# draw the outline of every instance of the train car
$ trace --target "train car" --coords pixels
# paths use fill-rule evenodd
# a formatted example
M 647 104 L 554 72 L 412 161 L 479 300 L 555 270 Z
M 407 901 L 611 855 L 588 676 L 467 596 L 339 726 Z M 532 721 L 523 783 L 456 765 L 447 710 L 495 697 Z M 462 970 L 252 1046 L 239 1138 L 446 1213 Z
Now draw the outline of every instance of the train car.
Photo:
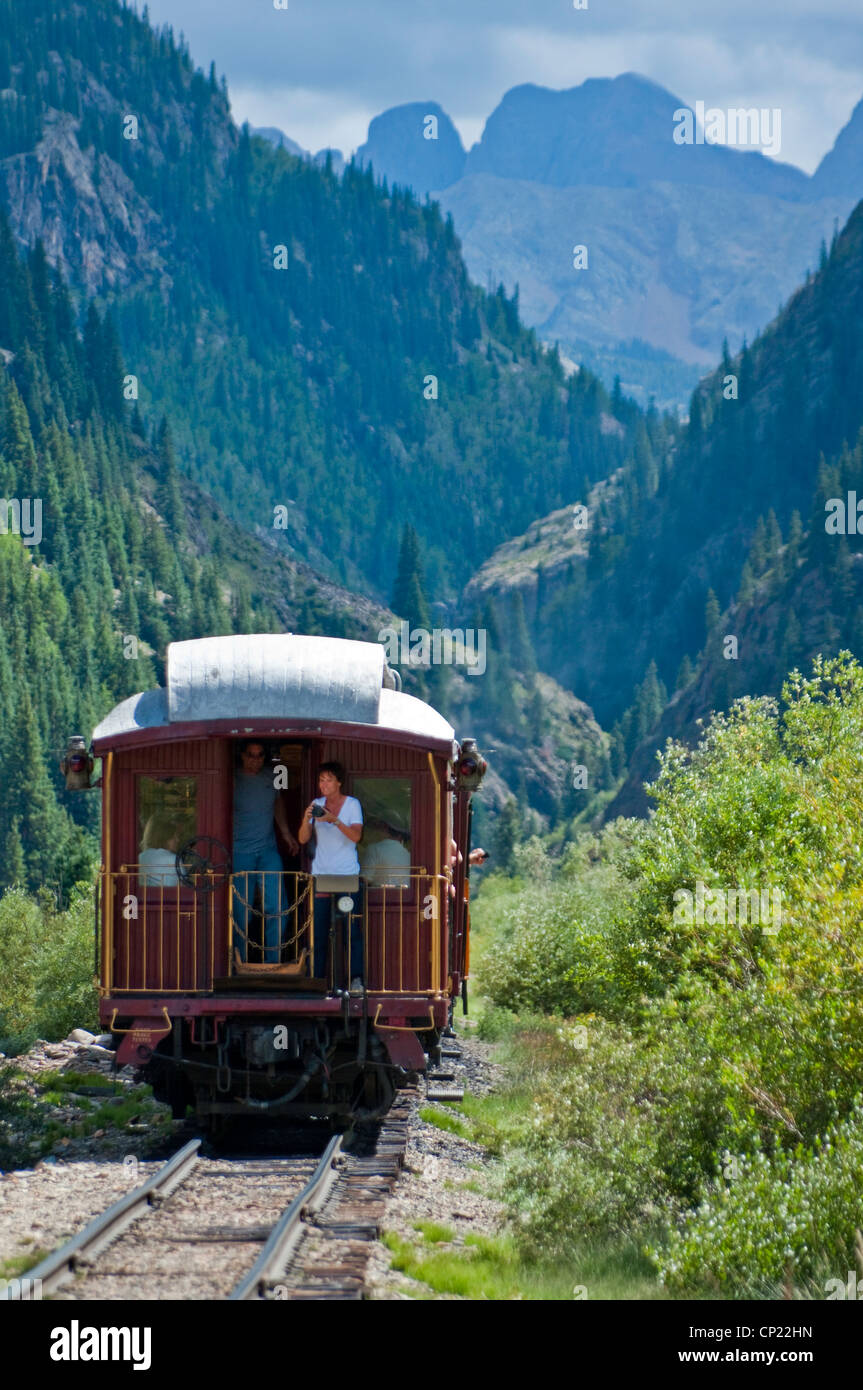
M 219 636 L 171 644 L 167 650 L 165 686 L 132 696 L 117 706 L 93 732 L 91 753 L 102 763 L 103 835 L 97 923 L 101 1023 L 117 1038 L 117 1063 L 145 1067 L 157 1093 L 180 1116 L 193 1105 L 199 1122 L 217 1131 L 237 1115 L 344 1117 L 384 1112 L 400 1082 L 435 1058 L 468 974 L 470 802 L 486 767 L 472 740 L 457 741 L 449 723 L 428 704 L 403 692 L 379 644 L 296 634 Z M 363 814 L 359 877 L 313 875 L 310 843 L 292 858 L 286 837 L 265 870 L 235 851 L 242 754 L 254 758 L 263 751 L 281 811 L 275 820 L 295 835 L 318 789 L 320 763 L 336 761 L 346 770 L 342 792 L 359 800 Z M 329 920 L 315 950 L 314 916 L 324 903 Z M 359 950 L 357 928 L 362 940 L 362 980 L 350 955 Z

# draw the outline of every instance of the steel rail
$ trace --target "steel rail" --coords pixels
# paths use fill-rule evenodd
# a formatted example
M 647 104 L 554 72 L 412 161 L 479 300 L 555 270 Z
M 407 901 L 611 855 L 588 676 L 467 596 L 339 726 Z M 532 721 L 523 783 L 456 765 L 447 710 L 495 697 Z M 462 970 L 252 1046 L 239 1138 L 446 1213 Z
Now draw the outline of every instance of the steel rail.
M 338 1178 L 336 1163 L 342 1149 L 343 1135 L 337 1135 L 329 1143 L 308 1183 L 284 1211 L 272 1230 L 253 1266 L 229 1295 L 228 1301 L 246 1301 L 264 1297 L 266 1289 L 282 1275 L 304 1233 L 303 1226 L 304 1219 L 318 1211 L 324 1204 Z
M 22 1301 L 21 1290 L 13 1287 L 26 1281 L 41 1280 L 41 1293 L 52 1292 L 75 1273 L 79 1265 L 89 1260 L 117 1238 L 124 1230 L 147 1211 L 157 1201 L 164 1200 L 189 1174 L 197 1163 L 200 1138 L 190 1141 L 153 1175 L 95 1218 L 76 1235 L 34 1267 L 26 1271 L 19 1281 L 10 1281 L 5 1291 L 0 1289 L 0 1298 Z

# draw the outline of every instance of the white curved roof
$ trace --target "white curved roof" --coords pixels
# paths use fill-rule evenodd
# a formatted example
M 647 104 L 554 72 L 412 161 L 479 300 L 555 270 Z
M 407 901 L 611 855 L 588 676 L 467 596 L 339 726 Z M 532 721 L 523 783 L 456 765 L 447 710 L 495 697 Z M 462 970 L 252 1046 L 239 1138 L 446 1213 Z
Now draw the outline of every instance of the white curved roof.
M 276 634 L 260 634 L 207 638 L 170 644 L 166 656 L 166 687 L 133 695 L 114 708 L 93 732 L 93 741 L 108 740 L 139 730 L 190 722 L 268 720 L 279 721 L 308 720 L 372 725 L 437 740 L 452 740 L 455 731 L 443 717 L 423 701 L 383 686 L 389 676 L 382 645 L 342 639 Z
M 376 723 L 386 655 L 381 645 L 323 637 L 268 634 L 214 637 L 174 643 L 168 646 L 166 666 L 169 721 L 173 723 L 231 718 L 241 715 L 250 718 L 334 719 L 349 722 Z

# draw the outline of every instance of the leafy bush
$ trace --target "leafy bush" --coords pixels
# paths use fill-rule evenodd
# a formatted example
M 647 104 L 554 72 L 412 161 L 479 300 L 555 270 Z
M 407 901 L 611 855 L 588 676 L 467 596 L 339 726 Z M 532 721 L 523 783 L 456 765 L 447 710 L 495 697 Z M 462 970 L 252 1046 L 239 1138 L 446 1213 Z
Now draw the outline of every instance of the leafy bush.
M 791 1154 L 780 1152 L 771 1159 L 761 1154 L 736 1161 L 737 1176 L 727 1180 L 719 1177 L 706 1200 L 674 1231 L 663 1249 L 652 1252 L 666 1287 L 683 1294 L 704 1286 L 756 1297 L 767 1282 L 793 1284 L 823 1278 L 826 1269 L 842 1281 L 855 1262 L 855 1230 L 863 1225 L 863 1108 L 857 1105 L 847 1119 L 831 1129 L 823 1142 Z M 725 1171 L 735 1172 L 726 1160 Z
M 481 986 L 496 1006 L 524 1015 L 536 1009 L 571 1016 L 593 1013 L 586 1049 L 574 1050 L 566 1068 L 550 1065 L 539 1087 L 531 1133 L 508 1153 L 506 1187 L 521 1240 L 530 1248 L 555 1253 L 585 1237 L 646 1228 L 660 1213 L 702 1206 L 711 1191 L 709 1217 L 692 1217 L 691 1240 L 704 1246 L 710 1221 L 731 1233 L 719 1253 L 722 1289 L 757 1276 L 782 1276 L 773 1240 L 763 1268 L 743 1252 L 735 1265 L 733 1242 L 749 1238 L 713 1185 L 725 1149 L 739 1156 L 755 1196 L 739 1218 L 767 1231 L 785 1185 L 797 1193 L 789 1210 L 800 1231 L 809 1230 L 806 1203 L 836 1174 L 836 1206 L 817 1240 L 787 1235 L 792 1258 L 805 1271 L 807 1251 L 846 1250 L 854 1230 L 851 1177 L 857 1153 L 850 1129 L 830 1167 L 812 1146 L 852 1113 L 863 1067 L 863 848 L 863 669 L 845 652 L 833 661 L 816 660 L 810 678 L 792 672 L 778 701 L 746 698 L 712 719 L 695 750 L 669 742 L 652 789 L 657 808 L 648 823 L 611 826 L 599 839 L 580 839 L 552 874 L 524 876 L 506 907 L 496 894 L 497 921 L 483 947 Z M 737 892 L 779 895 L 781 918 L 756 920 L 740 911 Z M 699 1255 L 686 1255 L 686 1226 L 675 1247 L 682 1279 L 693 1279 Z M 749 1190 L 735 1185 L 734 1203 Z
M 0 1063 L 0 1172 L 11 1170 L 32 1159 L 32 1148 L 40 1137 L 37 1110 L 15 1070 L 9 1063 Z
M 94 981 L 94 930 L 92 889 L 87 885 L 80 885 L 73 891 L 68 910 L 46 914 L 45 929 L 39 962 L 36 993 L 36 1016 L 38 1035 L 50 1039 L 65 1037 L 73 1027 L 94 1028 L 98 1021 L 98 996 Z
M 539 1079 L 531 1129 L 509 1152 L 503 1182 L 521 1244 L 528 1250 L 548 1256 L 571 1253 L 587 1238 L 611 1236 L 654 1225 L 658 1217 L 698 1190 L 701 1173 L 721 1138 L 724 1114 L 722 1089 L 699 1051 L 697 1038 L 681 1030 L 652 1047 L 626 1029 L 594 1017 L 558 1029 L 562 1053 Z
M 55 1039 L 64 1037 L 72 1027 L 94 1025 L 97 1019 L 97 996 L 93 981 L 93 928 L 92 889 L 83 883 L 73 891 L 68 909 L 58 910 L 51 894 L 44 892 L 34 899 L 19 888 L 9 889 L 0 899 L 0 1050 L 11 1052 L 28 1047 L 37 1036 Z
M 36 976 L 42 938 L 42 916 L 39 904 L 20 888 L 8 889 L 0 899 L 0 982 L 0 1050 L 9 1052 L 37 1035 L 36 1020 Z
M 504 905 L 498 901 L 498 914 L 492 921 L 494 948 L 483 951 L 481 979 L 483 992 L 494 1005 L 515 1013 L 540 1011 L 565 1016 L 609 1008 L 616 989 L 605 930 L 628 885 L 611 857 L 622 845 L 621 822 L 597 836 L 589 836 L 569 847 L 555 878 L 552 865 L 536 839 L 514 851 L 521 874 L 520 887 Z

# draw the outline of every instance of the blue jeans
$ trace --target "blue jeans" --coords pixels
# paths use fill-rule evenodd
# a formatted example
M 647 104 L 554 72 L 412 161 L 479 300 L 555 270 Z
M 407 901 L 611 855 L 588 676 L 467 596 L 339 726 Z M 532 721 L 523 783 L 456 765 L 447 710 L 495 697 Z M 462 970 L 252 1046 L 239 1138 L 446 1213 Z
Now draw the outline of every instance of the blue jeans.
M 327 894 L 321 896 L 315 895 L 314 902 L 314 977 L 323 979 L 326 974 L 333 895 Z M 363 976 L 364 957 L 363 926 L 363 909 L 365 885 L 361 879 L 358 891 L 348 894 L 354 899 L 354 910 L 350 915 L 350 978 Z M 338 944 L 340 935 L 337 922 L 336 950 L 337 955 L 333 965 L 334 982 L 337 987 L 344 968 L 344 946 L 339 950 Z M 336 910 L 336 916 L 344 923 L 344 916 Z M 350 979 L 343 983 L 349 986 Z M 340 895 L 334 895 L 337 902 Z
M 279 914 L 286 913 L 288 902 L 283 876 L 282 859 L 275 844 L 255 852 L 234 849 L 232 858 L 235 883 L 233 896 L 235 932 L 234 942 L 244 963 L 247 959 L 249 919 L 255 896 L 256 888 L 260 885 L 260 906 L 264 916 L 264 963 L 277 964 L 280 959 L 281 920 Z

